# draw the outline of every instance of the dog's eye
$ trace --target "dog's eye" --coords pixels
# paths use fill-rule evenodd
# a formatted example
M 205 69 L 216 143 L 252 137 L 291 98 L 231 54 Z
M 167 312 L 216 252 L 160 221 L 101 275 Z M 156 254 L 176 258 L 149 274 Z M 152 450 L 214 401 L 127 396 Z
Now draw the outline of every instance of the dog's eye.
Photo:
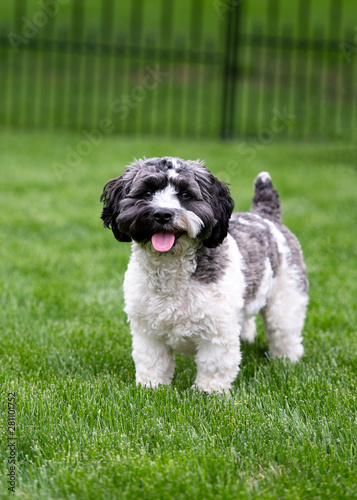
M 149 190 L 145 192 L 144 192 L 143 196 L 145 197 L 143 198 L 151 198 L 153 196 L 153 192 Z
M 191 199 L 192 197 L 189 192 L 185 191 L 184 191 L 180 193 L 180 197 L 185 200 Z

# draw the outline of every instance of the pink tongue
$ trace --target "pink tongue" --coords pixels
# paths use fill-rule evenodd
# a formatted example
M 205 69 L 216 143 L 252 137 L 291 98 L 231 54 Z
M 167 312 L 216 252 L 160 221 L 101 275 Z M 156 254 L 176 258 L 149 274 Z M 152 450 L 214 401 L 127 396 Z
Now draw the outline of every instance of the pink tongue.
M 175 236 L 169 233 L 161 232 L 160 232 L 153 235 L 151 240 L 154 248 L 157 251 L 162 252 L 166 252 L 170 250 L 174 244 L 175 242 Z

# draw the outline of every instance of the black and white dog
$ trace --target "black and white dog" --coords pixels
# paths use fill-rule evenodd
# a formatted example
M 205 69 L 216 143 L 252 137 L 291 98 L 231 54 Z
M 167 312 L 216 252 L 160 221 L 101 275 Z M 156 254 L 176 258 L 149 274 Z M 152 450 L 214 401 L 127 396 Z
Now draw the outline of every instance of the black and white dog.
M 272 186 L 270 175 L 263 171 L 255 180 L 255 192 L 250 213 L 232 213 L 234 204 L 226 185 L 213 176 L 200 161 L 185 161 L 178 158 L 165 157 L 138 160 L 127 167 L 123 175 L 107 182 L 101 200 L 104 204 L 102 216 L 105 226 L 111 228 L 117 240 L 127 242 L 133 241 L 131 257 L 124 281 L 125 308 L 131 327 L 137 384 L 152 387 L 171 383 L 175 368 L 174 351 L 194 355 L 197 367 L 195 387 L 206 392 L 229 390 L 238 372 L 241 359 L 240 338 L 252 342 L 256 333 L 255 315 L 260 312 L 263 317 L 271 355 L 275 357 L 288 357 L 294 362 L 303 355 L 302 332 L 308 300 L 308 283 L 300 245 L 294 235 L 282 224 L 279 198 Z

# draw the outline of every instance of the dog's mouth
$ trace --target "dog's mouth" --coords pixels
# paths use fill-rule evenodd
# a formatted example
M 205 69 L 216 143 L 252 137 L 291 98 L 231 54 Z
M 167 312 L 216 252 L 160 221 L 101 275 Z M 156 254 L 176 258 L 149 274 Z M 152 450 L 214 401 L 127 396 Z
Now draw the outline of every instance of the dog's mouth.
M 154 234 L 151 238 L 152 245 L 155 250 L 159 252 L 167 252 L 171 250 L 174 245 L 176 241 L 184 232 L 177 233 L 173 233 L 162 231 Z

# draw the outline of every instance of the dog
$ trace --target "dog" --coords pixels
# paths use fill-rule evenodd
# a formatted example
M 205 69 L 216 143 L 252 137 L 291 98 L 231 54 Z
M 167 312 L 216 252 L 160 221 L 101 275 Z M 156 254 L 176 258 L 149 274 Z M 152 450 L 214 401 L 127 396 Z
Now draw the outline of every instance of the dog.
M 271 357 L 288 358 L 295 362 L 303 355 L 302 334 L 308 300 L 308 282 L 302 252 L 298 240 L 282 223 L 279 197 L 267 172 L 260 173 L 254 181 L 255 192 L 250 212 L 232 213 L 234 205 L 227 184 L 220 181 L 199 161 L 187 161 L 172 157 L 155 158 L 137 160 L 128 166 L 122 175 L 106 183 L 101 198 L 103 205 L 102 218 L 105 227 L 110 228 L 119 242 L 133 242 L 131 256 L 124 280 L 125 311 L 130 322 L 137 384 L 153 388 L 171 383 L 175 370 L 174 351 L 195 356 L 197 371 L 194 387 L 203 392 L 229 392 L 238 373 L 241 359 L 240 339 L 253 342 L 256 332 L 255 315 L 262 314 Z

